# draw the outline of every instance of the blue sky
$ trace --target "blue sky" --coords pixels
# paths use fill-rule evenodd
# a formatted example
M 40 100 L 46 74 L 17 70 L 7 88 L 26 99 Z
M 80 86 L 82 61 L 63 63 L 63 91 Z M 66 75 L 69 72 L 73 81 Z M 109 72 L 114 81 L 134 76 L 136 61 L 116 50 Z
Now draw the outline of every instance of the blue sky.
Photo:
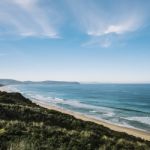
M 0 78 L 11 78 L 21 80 L 61 80 L 72 81 L 95 82 L 150 82 L 150 0 L 67 0 L 1 0 L 0 5 Z

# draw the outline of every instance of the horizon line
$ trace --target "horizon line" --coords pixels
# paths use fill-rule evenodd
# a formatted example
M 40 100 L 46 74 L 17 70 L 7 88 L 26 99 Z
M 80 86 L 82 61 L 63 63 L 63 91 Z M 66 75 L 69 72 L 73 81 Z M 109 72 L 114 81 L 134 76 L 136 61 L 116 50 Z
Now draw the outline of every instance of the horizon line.
M 48 79 L 42 80 L 20 80 L 12 78 L 0 78 L 0 80 L 13 80 L 23 82 L 42 82 L 47 81 L 62 82 L 77 82 L 85 84 L 150 84 L 150 81 L 129 81 L 125 82 L 121 81 L 84 81 L 70 80 L 52 80 Z

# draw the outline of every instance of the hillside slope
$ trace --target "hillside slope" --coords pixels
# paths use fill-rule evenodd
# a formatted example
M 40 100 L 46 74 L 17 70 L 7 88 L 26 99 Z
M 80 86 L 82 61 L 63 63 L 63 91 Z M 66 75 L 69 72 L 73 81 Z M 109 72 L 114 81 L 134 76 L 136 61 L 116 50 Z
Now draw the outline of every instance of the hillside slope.
M 58 150 L 56 149 L 63 150 L 150 150 L 150 142 L 126 134 L 113 131 L 103 126 L 90 122 L 83 121 L 78 119 L 76 119 L 72 116 L 55 111 L 46 109 L 39 106 L 33 103 L 28 99 L 24 98 L 21 94 L 17 93 L 12 93 L 0 92 L 0 150 Z

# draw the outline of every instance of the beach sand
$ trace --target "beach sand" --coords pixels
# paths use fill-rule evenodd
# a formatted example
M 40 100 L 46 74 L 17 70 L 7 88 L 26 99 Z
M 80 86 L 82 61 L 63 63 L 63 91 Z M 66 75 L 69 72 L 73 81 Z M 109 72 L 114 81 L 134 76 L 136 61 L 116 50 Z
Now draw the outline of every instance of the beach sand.
M 130 135 L 132 135 L 138 137 L 139 137 L 145 140 L 149 140 L 150 142 L 150 133 L 146 132 L 147 131 L 142 131 L 137 129 L 129 128 L 117 125 L 116 125 L 109 123 L 93 118 L 89 116 L 86 116 L 82 114 L 76 112 L 72 112 L 72 111 L 61 108 L 55 106 L 51 106 L 41 102 L 34 100 L 33 102 L 37 103 L 36 104 L 41 106 L 42 107 L 53 110 L 59 111 L 59 112 L 74 116 L 76 119 L 80 119 L 84 121 L 90 121 L 100 125 L 102 125 L 111 129 L 112 130 L 120 132 L 124 132 Z
M 36 100 L 32 100 L 33 102 L 42 107 L 53 110 L 58 111 L 62 113 L 63 113 L 74 116 L 75 118 L 80 119 L 84 121 L 90 121 L 100 125 L 102 125 L 111 129 L 112 130 L 120 132 L 124 132 L 130 135 L 131 135 L 142 138 L 142 139 L 149 140 L 150 142 L 150 133 L 146 132 L 147 131 L 142 131 L 137 129 L 129 128 L 126 127 L 113 124 L 100 120 L 93 118 L 89 116 L 86 116 L 82 114 L 61 108 L 54 106 L 49 105 Z M 11 89 L 6 86 L 2 86 L 4 87 L 0 87 L 0 91 L 13 92 Z

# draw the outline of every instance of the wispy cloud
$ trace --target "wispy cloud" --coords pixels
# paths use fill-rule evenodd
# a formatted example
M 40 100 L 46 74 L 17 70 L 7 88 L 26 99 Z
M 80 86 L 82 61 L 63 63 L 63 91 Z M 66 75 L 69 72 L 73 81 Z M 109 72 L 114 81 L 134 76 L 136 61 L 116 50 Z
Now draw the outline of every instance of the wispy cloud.
M 31 36 L 40 37 L 56 38 L 59 36 L 58 29 L 58 24 L 61 19 L 59 14 L 58 13 L 55 9 L 53 9 L 52 3 L 45 2 L 40 0 L 1 0 L 0 3 L 0 34 L 3 35 L 19 35 L 25 37 Z
M 146 15 L 150 14 L 149 10 L 150 2 L 147 2 L 147 0 L 111 0 L 61 0 L 57 1 L 51 0 L 5 0 L 0 0 L 0 36 L 7 37 L 6 38 L 14 36 L 14 35 L 24 37 L 39 37 L 56 38 L 60 37 L 59 32 L 60 34 L 59 28 L 62 24 L 64 17 L 66 22 L 64 28 L 66 29 L 76 22 L 75 27 L 79 26 L 80 30 L 88 36 L 90 40 L 84 43 L 83 46 L 98 45 L 106 48 L 110 46 L 114 41 L 119 39 L 120 37 L 128 34 L 133 33 L 142 27 L 147 17 Z M 71 28 L 73 33 L 76 29 Z M 65 14 L 62 13 L 65 12 Z
M 68 0 L 68 3 L 70 7 L 78 22 L 80 23 L 80 27 L 82 30 L 84 32 L 92 38 L 93 37 L 94 38 L 85 44 L 85 45 L 90 44 L 99 44 L 103 47 L 108 47 L 110 46 L 112 42 L 112 38 L 108 38 L 113 36 L 111 35 L 113 34 L 115 38 L 127 34 L 134 32 L 141 28 L 147 16 L 146 15 L 148 8 L 149 7 L 145 7 L 146 5 L 150 6 L 149 3 L 145 4 L 138 0 L 137 1 L 133 0 L 133 1 L 128 0 L 124 1 L 120 0 L 114 0 L 112 1 L 108 0 L 104 1 L 94 0 L 93 1 L 87 0 L 75 0 L 77 1 L 72 0 Z

